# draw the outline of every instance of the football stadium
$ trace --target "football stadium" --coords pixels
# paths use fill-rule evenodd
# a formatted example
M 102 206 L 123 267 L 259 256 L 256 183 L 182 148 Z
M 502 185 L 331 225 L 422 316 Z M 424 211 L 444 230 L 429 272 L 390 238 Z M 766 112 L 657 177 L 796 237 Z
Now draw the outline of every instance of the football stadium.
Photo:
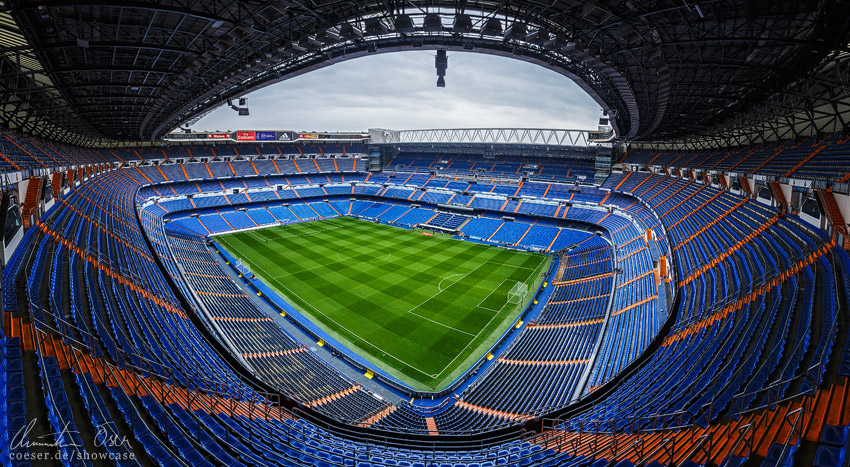
M 628 0 L 361 2 L 282 0 L 146 0 L 82 2 L 10 0 L 0 7 L 0 265 L 2 272 L 0 347 L 0 466 L 51 466 L 580 467 L 850 466 L 850 3 L 843 1 Z M 217 110 L 242 119 L 264 107 L 254 93 L 342 66 L 341 61 L 412 52 L 429 53 L 428 80 L 443 89 L 457 54 L 488 55 L 565 77 L 599 108 L 587 128 L 486 127 L 397 128 L 390 117 L 380 127 L 302 130 L 298 121 L 209 132 L 196 127 Z

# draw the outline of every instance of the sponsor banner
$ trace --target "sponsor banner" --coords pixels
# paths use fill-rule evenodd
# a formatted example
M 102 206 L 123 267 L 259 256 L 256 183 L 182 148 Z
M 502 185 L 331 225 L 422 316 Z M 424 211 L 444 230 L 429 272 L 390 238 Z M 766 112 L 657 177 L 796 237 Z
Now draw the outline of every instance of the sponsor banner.
M 227 133 L 211 133 L 207 134 L 207 139 L 231 139 L 231 134 Z
M 275 132 L 263 131 L 258 131 L 255 133 L 255 137 L 256 141 L 275 141 L 276 137 Z
M 276 140 L 279 141 L 292 141 L 296 139 L 296 135 L 292 132 L 283 131 L 281 132 L 276 132 Z
M 299 139 L 318 139 L 320 135 L 313 133 L 303 133 L 299 134 Z
M 239 141 L 254 141 L 256 140 L 255 136 L 255 132 L 251 131 L 237 131 L 237 136 L 236 140 Z
M 368 135 L 358 134 L 331 134 L 322 136 L 322 139 L 343 140 L 362 140 L 368 138 Z
M 207 139 L 207 134 L 197 134 L 175 133 L 170 133 L 164 138 L 167 140 L 192 140 Z

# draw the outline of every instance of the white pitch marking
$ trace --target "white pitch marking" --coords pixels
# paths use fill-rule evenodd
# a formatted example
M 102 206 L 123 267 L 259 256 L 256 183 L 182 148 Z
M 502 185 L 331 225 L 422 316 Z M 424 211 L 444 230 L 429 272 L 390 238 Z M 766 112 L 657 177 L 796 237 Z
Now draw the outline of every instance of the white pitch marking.
M 442 284 L 446 279 L 457 276 L 464 275 L 464 273 L 456 273 L 458 274 L 453 274 L 445 277 L 439 282 L 438 287 L 439 292 L 437 293 L 441 293 L 444 289 L 442 288 Z M 450 284 L 449 288 L 451 286 Z
M 354 337 L 402 364 L 428 377 L 435 378 L 441 376 L 469 347 L 492 322 L 500 313 L 506 304 L 502 306 L 498 312 L 486 307 L 478 306 L 494 313 L 490 320 L 474 335 L 470 333 L 439 322 L 414 312 L 418 308 L 455 284 L 485 264 L 489 263 L 511 267 L 516 269 L 535 270 L 540 267 L 534 268 L 519 266 L 488 260 L 483 262 L 467 273 L 459 273 L 444 277 L 438 285 L 439 291 L 419 304 L 407 312 L 436 324 L 473 337 L 468 343 L 444 368 L 440 373 L 430 374 L 388 353 L 384 350 L 359 336 L 299 296 L 252 261 L 248 261 L 262 271 L 276 283 L 284 288 L 308 306 L 331 321 Z M 446 288 L 442 290 L 442 284 L 445 279 L 459 275 L 464 276 L 450 283 Z M 534 254 L 530 252 L 516 252 L 519 253 Z
M 257 264 L 250 260 L 245 260 L 254 265 L 257 270 L 261 271 L 273 282 L 287 290 L 292 296 L 296 297 L 316 312 L 324 316 L 341 328 L 360 341 L 380 351 L 387 356 L 410 368 L 431 378 L 435 378 L 437 375 L 428 373 L 398 358 L 363 338 L 346 327 L 302 298 Z

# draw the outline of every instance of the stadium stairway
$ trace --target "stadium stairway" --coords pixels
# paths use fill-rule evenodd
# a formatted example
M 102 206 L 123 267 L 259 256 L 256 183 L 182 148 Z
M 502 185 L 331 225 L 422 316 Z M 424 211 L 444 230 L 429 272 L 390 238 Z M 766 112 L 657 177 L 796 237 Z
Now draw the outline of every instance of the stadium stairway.
M 816 190 L 817 195 L 829 218 L 833 227 L 833 236 L 839 234 L 843 235 L 845 239 L 843 247 L 847 250 L 850 245 L 850 239 L 848 235 L 848 229 L 834 196 L 832 193 L 832 189 L 831 187 L 825 190 Z
M 629 241 L 631 241 L 637 239 L 637 237 L 630 237 L 628 238 L 633 239 Z M 668 195 L 661 199 L 665 199 L 669 198 L 669 195 Z M 381 209 L 383 210 L 387 209 L 385 208 Z M 634 244 L 637 245 L 637 243 Z M 681 204 L 680 202 L 679 204 Z M 605 220 L 604 218 L 603 220 Z M 597 202 L 598 204 L 598 201 Z
M 375 212 L 375 215 L 379 217 L 389 210 L 387 207 L 381 203 L 374 203 L 370 209 Z M 570 245 L 570 236 L 563 235 L 546 242 L 548 245 L 554 245 L 556 244 L 555 240 L 559 240 L 558 245 Z M 639 351 L 641 347 L 630 345 L 632 356 L 618 360 L 618 365 L 623 365 L 633 358 Z M 444 213 L 435 215 L 434 219 L 440 218 L 440 223 L 444 223 L 454 217 L 456 218 L 459 216 L 453 216 L 449 214 Z M 590 271 L 599 265 L 590 262 L 582 267 Z M 638 238 L 636 231 L 635 231 L 629 235 L 635 235 L 627 237 L 629 242 Z M 612 374 L 616 373 L 618 366 L 609 367 L 608 374 Z M 611 222 L 615 221 L 615 217 L 605 216 L 606 217 L 602 220 L 606 222 L 611 221 Z M 368 213 L 372 211 L 361 211 L 360 215 L 364 215 L 367 217 L 374 217 Z M 646 339 L 646 337 L 653 333 L 650 331 L 642 335 L 641 339 Z M 491 236 L 494 229 L 493 229 L 488 233 L 481 236 L 485 238 Z M 568 395 L 572 392 L 567 389 L 565 389 L 560 393 Z M 532 229 L 528 227 L 524 227 L 519 230 L 527 232 Z M 577 215 L 581 214 L 580 210 L 578 208 L 573 212 Z M 645 273 L 641 275 L 640 279 L 649 278 Z M 580 240 L 576 240 L 580 243 L 586 240 L 586 235 Z M 492 221 L 497 226 L 503 223 L 499 221 Z M 645 251 L 636 251 L 633 253 L 645 253 Z M 471 219 L 474 220 L 479 220 L 483 221 L 489 219 Z M 636 286 L 642 284 L 642 283 L 635 283 Z M 526 391 L 530 390 L 532 388 L 526 388 Z M 607 376 L 600 376 L 601 379 Z M 534 228 L 538 228 L 537 226 L 533 226 Z M 631 280 L 628 284 L 632 284 Z M 542 229 L 544 227 L 538 227 Z M 198 232 L 202 234 L 204 232 Z M 558 397 L 564 397 L 562 395 Z M 596 202 L 598 205 L 598 200 Z
M 42 185 L 42 179 L 38 177 L 30 177 L 26 195 L 22 204 L 22 211 L 21 213 L 23 220 L 25 230 L 31 226 L 33 218 L 37 213 L 41 195 Z
M 843 275 L 846 280 L 846 274 L 833 274 L 833 271 L 838 271 L 839 268 L 846 272 L 845 261 L 847 256 L 834 249 L 834 245 L 828 244 L 821 248 L 816 254 L 803 263 L 810 264 L 815 270 L 816 274 L 812 276 L 811 272 L 807 273 L 811 276 L 815 278 L 820 284 L 810 282 L 801 290 L 834 290 L 820 281 L 835 278 L 836 282 L 835 289 L 835 295 L 828 295 L 821 297 L 815 297 L 809 298 L 812 304 L 812 309 L 816 311 L 812 316 L 812 321 L 810 325 L 806 330 L 811 329 L 811 333 L 819 333 L 827 337 L 825 341 L 820 345 L 816 347 L 810 347 L 808 351 L 804 352 L 787 352 L 782 358 L 781 362 L 785 362 L 786 368 L 807 368 L 811 365 L 821 361 L 814 368 L 824 368 L 823 361 L 829 361 L 831 366 L 844 365 L 841 360 L 846 353 L 846 348 L 844 348 L 844 335 L 846 335 L 846 284 L 842 284 L 841 278 Z M 814 380 L 815 384 L 801 382 L 780 384 L 774 387 L 787 391 L 789 386 L 795 386 L 803 392 L 814 387 L 821 378 L 817 376 Z M 765 365 L 770 361 L 770 365 L 776 365 L 775 360 L 763 360 L 767 355 L 772 359 L 777 358 L 783 354 L 774 351 L 762 353 L 762 359 L 764 363 L 758 365 L 766 370 L 760 370 L 758 374 L 766 374 L 770 367 Z M 836 318 L 832 314 L 834 309 L 841 310 L 836 321 L 837 330 L 829 333 L 826 329 L 830 322 L 826 320 Z M 775 342 L 777 333 L 775 332 L 784 327 L 772 326 L 767 342 Z M 779 366 L 771 378 L 775 378 L 784 379 L 793 375 L 793 372 L 789 375 L 788 371 L 777 373 Z M 755 250 L 762 258 L 766 257 L 760 253 L 766 251 L 774 251 L 774 255 L 779 251 L 769 244 L 765 244 L 766 250 Z M 783 284 L 783 289 L 782 294 L 787 295 L 796 290 L 796 287 Z M 832 251 L 830 255 L 831 261 L 825 261 L 823 252 Z M 742 355 L 755 355 L 751 360 L 755 360 L 757 354 L 753 354 L 752 350 L 746 350 Z M 763 445 L 760 449 L 760 455 L 765 456 L 767 448 Z M 664 420 L 665 416 L 659 415 L 651 415 L 656 420 Z M 789 237 L 785 235 L 785 239 L 793 238 L 801 234 L 797 232 Z M 766 438 L 775 439 L 776 433 L 770 433 Z M 838 358 L 827 360 L 827 355 L 836 355 Z M 783 282 L 788 280 L 790 274 L 784 274 Z M 684 411 L 680 416 L 694 417 Z M 796 312 L 798 315 L 804 311 L 798 307 Z M 766 331 L 758 331 L 759 328 L 753 328 L 757 333 L 763 333 Z M 806 376 L 806 372 L 798 374 L 798 378 L 802 376 Z M 829 311 L 827 314 L 820 313 L 820 310 Z M 631 384 L 630 386 L 640 387 L 640 384 Z M 753 400 L 752 396 L 741 400 Z M 752 301 L 754 298 L 746 298 L 746 301 Z M 838 300 L 838 307 L 832 300 Z M 800 270 L 796 265 L 792 270 Z M 797 342 L 803 343 L 806 340 L 797 340 Z M 808 437 L 817 439 L 817 435 L 811 436 Z M 768 329 L 764 324 L 761 329 Z M 802 276 L 800 280 L 804 280 L 806 276 Z M 794 394 L 794 392 L 786 392 L 786 394 Z M 783 221 L 782 229 L 786 228 Z M 793 303 L 793 301 L 787 301 L 784 303 Z M 752 348 L 752 341 L 748 345 Z M 833 337 L 834 334 L 836 340 L 832 341 Z M 805 449 L 799 454 L 802 456 Z M 765 291 L 769 293 L 766 297 L 770 294 L 770 290 Z M 832 346 L 829 342 L 835 342 Z M 719 261 L 714 264 L 721 264 Z M 786 309 L 790 308 L 785 304 Z M 767 232 L 763 228 L 762 232 Z M 789 243 L 788 248 L 792 248 Z M 709 269 L 699 269 L 707 271 Z M 757 241 L 754 237 L 753 242 Z M 747 260 L 748 264 L 752 261 Z M 764 259 L 758 261 L 764 262 Z M 827 378 L 822 381 L 828 381 Z M 792 364 L 795 360 L 797 363 Z M 754 265 L 759 263 L 751 263 Z M 807 279 L 810 281 L 815 279 Z M 730 322 L 729 325 L 734 324 Z

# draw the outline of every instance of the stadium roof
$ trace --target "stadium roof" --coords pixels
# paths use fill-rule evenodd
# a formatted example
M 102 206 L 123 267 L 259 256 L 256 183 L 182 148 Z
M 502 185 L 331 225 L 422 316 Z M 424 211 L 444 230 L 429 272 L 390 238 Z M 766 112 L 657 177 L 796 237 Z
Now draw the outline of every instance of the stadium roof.
M 434 0 L 429 2 L 305 0 L 231 1 L 209 0 L 150 1 L 144 0 L 37 1 L 5 0 L 0 5 L 0 78 L 3 124 L 50 137 L 87 145 L 105 141 L 157 140 L 175 127 L 247 92 L 329 64 L 367 54 L 418 48 L 460 50 L 497 54 L 533 62 L 572 77 L 611 114 L 618 134 L 622 139 L 640 141 L 690 141 L 696 144 L 739 144 L 845 128 L 850 106 L 850 2 L 838 0 L 577 1 Z

